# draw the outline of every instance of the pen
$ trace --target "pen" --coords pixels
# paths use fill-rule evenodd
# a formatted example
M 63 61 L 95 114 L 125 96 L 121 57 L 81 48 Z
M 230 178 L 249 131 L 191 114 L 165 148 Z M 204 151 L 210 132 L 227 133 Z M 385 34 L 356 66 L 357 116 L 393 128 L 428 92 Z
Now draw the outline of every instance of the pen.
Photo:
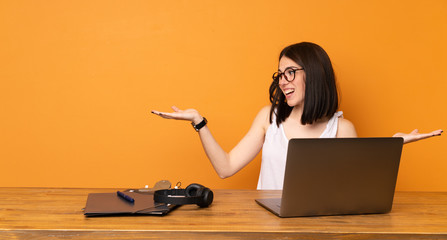
M 131 203 L 134 203 L 135 199 L 134 201 L 134 198 L 133 198 L 128 195 L 127 195 L 124 193 L 120 191 L 117 191 L 117 195 L 122 198 Z

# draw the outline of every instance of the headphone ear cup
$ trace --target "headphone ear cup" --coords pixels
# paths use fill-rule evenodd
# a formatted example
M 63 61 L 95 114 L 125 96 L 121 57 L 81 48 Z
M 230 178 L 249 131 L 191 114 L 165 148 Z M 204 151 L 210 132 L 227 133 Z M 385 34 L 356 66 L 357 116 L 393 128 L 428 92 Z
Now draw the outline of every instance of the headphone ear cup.
M 201 200 L 197 205 L 201 207 L 208 207 L 213 201 L 213 192 L 208 188 L 204 187 Z
M 202 193 L 205 188 L 205 187 L 199 184 L 193 183 L 195 184 L 190 184 L 185 190 L 185 195 L 188 197 L 194 197 L 201 196 Z

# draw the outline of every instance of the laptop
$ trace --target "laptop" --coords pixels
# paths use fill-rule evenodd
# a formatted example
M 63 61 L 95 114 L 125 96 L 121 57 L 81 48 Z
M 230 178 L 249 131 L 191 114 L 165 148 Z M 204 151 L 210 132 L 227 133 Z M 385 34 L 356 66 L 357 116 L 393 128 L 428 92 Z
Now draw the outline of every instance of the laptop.
M 403 144 L 403 138 L 388 137 L 390 138 L 341 138 L 293 139 L 289 141 L 285 173 L 283 186 L 282 197 L 274 199 L 256 199 L 256 202 L 270 211 L 280 217 L 289 217 L 335 215 L 385 213 L 391 211 Z

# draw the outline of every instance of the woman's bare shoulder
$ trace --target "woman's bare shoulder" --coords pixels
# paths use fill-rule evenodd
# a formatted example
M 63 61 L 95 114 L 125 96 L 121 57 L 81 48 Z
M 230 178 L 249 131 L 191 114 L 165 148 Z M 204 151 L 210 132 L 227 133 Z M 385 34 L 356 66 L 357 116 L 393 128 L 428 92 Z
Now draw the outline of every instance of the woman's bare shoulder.
M 270 113 L 271 105 L 266 105 L 268 106 L 264 106 L 263 109 L 262 107 L 258 114 L 263 114 L 261 115 L 268 116 Z
M 256 123 L 263 127 L 265 129 L 267 129 L 270 124 L 270 112 L 271 106 L 269 105 L 267 106 L 263 106 L 265 107 L 261 108 L 256 117 L 255 122 Z
M 339 118 L 338 125 L 337 137 L 357 137 L 357 135 L 354 124 L 350 121 L 344 118 Z

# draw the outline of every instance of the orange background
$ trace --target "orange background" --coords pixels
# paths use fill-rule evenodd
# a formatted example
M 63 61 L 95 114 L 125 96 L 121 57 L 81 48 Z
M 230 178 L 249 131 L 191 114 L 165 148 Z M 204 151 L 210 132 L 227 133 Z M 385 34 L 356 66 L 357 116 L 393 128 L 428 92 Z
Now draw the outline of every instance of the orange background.
M 287 45 L 303 41 L 316 42 L 327 51 L 333 62 L 342 96 L 341 109 L 355 125 L 360 137 L 391 136 L 397 131 L 408 132 L 416 128 L 424 132 L 446 127 L 447 77 L 447 0 L 411 1 L 187 1 L 60 1 L 2 0 L 0 4 L 0 187 L 141 187 L 163 179 L 186 184 L 198 182 L 212 188 L 255 188 L 260 166 L 260 155 L 242 171 L 228 179 L 220 180 L 202 150 L 199 138 L 188 122 L 164 120 L 149 113 L 151 109 L 170 111 L 171 104 L 183 108 L 195 108 L 208 118 L 210 128 L 223 148 L 229 151 L 246 133 L 259 109 L 268 104 L 268 88 L 272 74 L 277 68 L 278 53 Z M 442 136 L 406 145 L 403 152 L 397 190 L 447 191 L 447 136 Z

